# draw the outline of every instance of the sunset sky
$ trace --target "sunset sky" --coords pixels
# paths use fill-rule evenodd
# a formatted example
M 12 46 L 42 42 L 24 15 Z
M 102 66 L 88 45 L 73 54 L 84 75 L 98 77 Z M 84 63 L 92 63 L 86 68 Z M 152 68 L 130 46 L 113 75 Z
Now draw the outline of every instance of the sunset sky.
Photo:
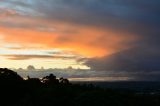
M 66 68 L 70 66 L 74 68 L 89 69 L 99 72 L 108 73 L 108 72 L 113 73 L 118 76 L 118 73 L 123 73 L 127 74 L 127 77 L 131 77 L 139 79 L 143 78 L 156 79 L 160 76 L 160 48 L 159 50 L 160 42 L 160 0 L 86 0 L 0 0 L 0 67 L 17 68 L 25 68 L 29 65 L 32 65 L 37 68 L 43 67 L 46 68 Z

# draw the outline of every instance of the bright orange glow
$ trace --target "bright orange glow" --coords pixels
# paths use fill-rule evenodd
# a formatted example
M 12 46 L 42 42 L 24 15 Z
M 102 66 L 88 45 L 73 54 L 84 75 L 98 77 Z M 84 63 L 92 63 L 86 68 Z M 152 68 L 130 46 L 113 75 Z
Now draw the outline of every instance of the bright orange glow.
M 0 27 L 0 38 L 1 40 L 0 45 L 1 49 L 8 50 L 8 49 L 12 51 L 3 51 L 3 53 L 0 52 L 1 56 L 3 59 L 2 65 L 5 66 L 13 67 L 17 67 L 29 65 L 31 63 L 35 63 L 35 58 L 39 57 L 36 59 L 44 61 L 39 64 L 34 64 L 39 67 L 43 65 L 47 67 L 52 67 L 55 63 L 54 67 L 67 67 L 71 65 L 72 66 L 78 68 L 78 67 L 82 68 L 88 68 L 88 67 L 81 65 L 83 64 L 76 63 L 76 59 L 79 58 L 84 57 L 82 58 L 100 57 L 112 54 L 118 51 L 132 47 L 132 45 L 128 45 L 128 42 L 132 42 L 138 39 L 136 38 L 128 32 L 120 31 L 111 28 L 101 27 L 97 27 L 90 25 L 85 25 L 75 24 L 71 22 L 52 20 L 48 20 L 41 18 L 30 17 L 20 16 L 16 15 L 16 11 L 10 15 L 14 15 L 13 19 L 8 16 L 8 14 L 3 14 L 1 18 L 2 20 L 5 19 L 12 22 L 13 22 L 11 26 L 9 22 L 5 25 Z M 45 53 L 41 53 L 41 55 L 46 55 L 44 56 L 36 56 L 37 52 L 33 54 L 31 50 L 54 50 L 52 49 L 57 50 L 62 50 L 62 51 L 61 55 L 66 56 L 70 55 L 74 55 L 75 59 L 71 58 L 73 59 L 65 61 L 63 59 L 69 57 L 65 57 L 62 59 L 58 59 L 58 62 L 62 62 L 63 64 L 56 63 L 55 59 L 48 58 L 49 54 Z M 21 50 L 18 52 L 23 52 L 23 55 L 28 54 L 32 55 L 31 57 L 27 57 L 27 55 L 22 58 L 17 57 L 12 53 L 16 53 L 16 49 Z M 29 59 L 31 60 L 12 60 L 14 59 Z M 6 54 L 14 57 L 10 57 L 4 56 Z M 19 63 L 22 65 L 15 64 L 15 61 Z M 67 51 L 71 52 L 68 54 L 66 54 L 66 50 Z M 52 64 L 47 63 L 49 60 Z M 61 54 L 56 54 L 54 55 L 58 56 Z M 65 64 L 65 62 L 69 63 L 71 64 Z M 44 57 L 48 57 L 45 60 Z M 41 57 L 43 57 L 43 60 L 40 58 Z M 23 61 L 23 64 L 21 64 L 22 62 Z
M 75 30 L 78 32 L 74 33 L 61 33 L 66 29 L 62 29 L 62 31 L 49 32 L 45 32 L 32 30 L 25 29 L 11 28 L 0 28 L 1 33 L 6 36 L 3 36 L 4 39 L 2 40 L 6 43 L 17 43 L 21 45 L 43 45 L 46 49 L 57 48 L 64 49 L 68 49 L 76 52 L 80 54 L 88 57 L 101 56 L 108 55 L 113 53 L 122 49 L 125 49 L 129 47 L 128 45 L 124 45 L 123 43 L 127 41 L 131 41 L 136 39 L 135 38 L 133 39 L 128 35 L 130 34 L 122 33 L 117 33 L 111 30 L 106 30 L 97 28 L 87 27 L 80 27 L 76 26 Z

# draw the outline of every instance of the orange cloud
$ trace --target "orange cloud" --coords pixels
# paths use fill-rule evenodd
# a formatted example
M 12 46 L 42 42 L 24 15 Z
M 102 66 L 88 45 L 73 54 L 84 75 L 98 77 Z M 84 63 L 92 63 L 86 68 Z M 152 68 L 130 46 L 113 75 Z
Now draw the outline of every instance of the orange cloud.
M 95 28 L 97 27 L 74 25 L 70 24 L 61 22 L 52 22 L 56 28 L 56 30 L 51 32 L 47 31 L 34 30 L 27 28 L 22 28 L 0 27 L 0 33 L 4 34 L 3 38 L 4 37 L 3 41 L 7 43 L 16 43 L 22 45 L 42 45 L 47 49 L 59 48 L 60 49 L 65 49 L 69 50 L 74 51 L 79 54 L 89 57 L 100 56 L 108 55 L 123 49 L 130 48 L 128 47 L 132 46 L 127 44 L 130 43 L 138 39 L 133 37 L 135 36 L 130 35 L 130 33 L 122 32 L 111 29 Z M 52 27 L 50 23 L 44 22 L 46 26 Z M 40 20 L 38 20 L 37 23 L 39 22 L 40 24 Z

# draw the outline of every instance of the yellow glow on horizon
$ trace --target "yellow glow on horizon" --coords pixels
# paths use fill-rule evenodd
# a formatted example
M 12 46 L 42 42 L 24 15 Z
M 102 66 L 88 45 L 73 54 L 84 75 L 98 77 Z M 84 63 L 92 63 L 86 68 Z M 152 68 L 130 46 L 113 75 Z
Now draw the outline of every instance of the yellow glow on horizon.
M 1 62 L 0 67 L 5 68 L 18 68 L 16 69 L 21 68 L 25 68 L 30 65 L 32 65 L 36 68 L 38 68 L 38 69 L 42 67 L 47 68 L 58 68 L 62 69 L 67 68 L 70 66 L 73 66 L 71 67 L 78 69 L 76 68 L 84 69 L 88 69 L 90 68 L 84 65 L 77 64 L 74 60 L 51 60 L 53 61 L 49 60 L 45 60 L 45 61 L 37 59 L 35 60 L 23 60 L 19 61 L 15 60 L 7 60 L 3 58 L 1 58 Z
M 69 78 L 70 81 L 125 81 L 129 80 L 129 77 L 91 77 L 87 78 Z

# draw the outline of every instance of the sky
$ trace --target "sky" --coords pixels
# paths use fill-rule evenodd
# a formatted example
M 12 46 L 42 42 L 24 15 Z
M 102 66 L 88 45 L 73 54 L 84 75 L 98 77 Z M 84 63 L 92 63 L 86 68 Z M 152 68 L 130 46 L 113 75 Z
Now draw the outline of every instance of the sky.
M 47 69 L 52 68 L 58 68 L 65 69 L 71 66 L 79 71 L 79 69 L 90 70 L 89 74 L 83 73 L 80 76 L 92 77 L 91 74 L 94 74 L 94 77 L 102 77 L 100 74 L 104 77 L 117 77 L 117 79 L 122 76 L 128 79 L 139 80 L 159 80 L 160 76 L 160 52 L 159 48 L 160 44 L 160 6 L 160 0 L 83 0 L 0 0 L 0 67 L 15 68 L 25 68 L 29 65 L 32 65 L 39 70 L 42 66 Z

